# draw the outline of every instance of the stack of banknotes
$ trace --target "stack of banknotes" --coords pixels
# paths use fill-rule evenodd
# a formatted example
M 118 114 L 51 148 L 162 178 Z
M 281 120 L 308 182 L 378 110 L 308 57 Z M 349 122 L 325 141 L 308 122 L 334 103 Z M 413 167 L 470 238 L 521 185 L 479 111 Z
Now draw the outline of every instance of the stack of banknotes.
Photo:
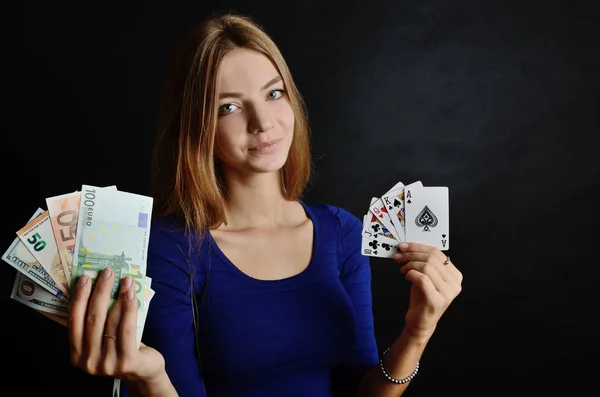
M 151 279 L 146 276 L 146 266 L 153 198 L 118 190 L 115 186 L 101 187 L 82 185 L 81 190 L 45 199 L 47 209 L 38 208 L 24 226 L 16 232 L 17 236 L 2 256 L 3 260 L 18 270 L 12 291 L 11 298 L 31 308 L 62 325 L 66 326 L 71 292 L 79 277 L 84 274 L 90 276 L 94 284 L 100 271 L 111 266 L 115 274 L 111 300 L 111 305 L 117 297 L 121 278 L 129 275 L 135 280 L 138 303 L 137 330 L 138 346 L 141 340 L 147 311 L 154 292 L 151 288 Z

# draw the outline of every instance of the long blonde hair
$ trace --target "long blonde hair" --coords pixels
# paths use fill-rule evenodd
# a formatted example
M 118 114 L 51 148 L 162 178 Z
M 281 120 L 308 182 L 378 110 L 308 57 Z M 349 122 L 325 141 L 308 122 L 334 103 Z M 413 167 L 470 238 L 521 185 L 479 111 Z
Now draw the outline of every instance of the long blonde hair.
M 230 14 L 208 17 L 183 40 L 166 79 L 154 153 L 154 165 L 151 188 L 154 199 L 155 217 L 174 214 L 184 219 L 187 229 L 202 233 L 206 230 L 217 227 L 225 221 L 224 207 L 225 193 L 218 165 L 215 160 L 214 147 L 218 116 L 217 81 L 221 62 L 225 55 L 236 48 L 247 48 L 261 52 L 271 60 L 281 75 L 295 118 L 293 138 L 288 158 L 282 169 L 282 179 L 286 199 L 295 200 L 300 197 L 309 180 L 312 168 L 310 149 L 308 117 L 304 101 L 293 80 L 289 68 L 277 46 L 265 31 L 249 17 Z

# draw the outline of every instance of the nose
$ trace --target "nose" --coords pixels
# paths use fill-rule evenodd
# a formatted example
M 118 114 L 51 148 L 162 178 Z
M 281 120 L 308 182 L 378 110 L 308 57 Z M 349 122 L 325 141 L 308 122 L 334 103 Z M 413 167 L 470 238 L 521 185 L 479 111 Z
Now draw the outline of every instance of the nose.
M 273 128 L 274 123 L 273 120 L 273 115 L 267 104 L 253 105 L 249 121 L 248 124 L 249 133 L 254 134 L 265 132 Z

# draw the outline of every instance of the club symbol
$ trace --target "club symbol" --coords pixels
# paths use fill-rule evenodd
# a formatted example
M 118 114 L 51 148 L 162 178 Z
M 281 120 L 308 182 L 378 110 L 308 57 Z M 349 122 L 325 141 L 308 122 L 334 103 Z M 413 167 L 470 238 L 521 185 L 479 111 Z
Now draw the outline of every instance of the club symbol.
M 438 219 L 433 212 L 429 209 L 427 204 L 416 217 L 415 222 L 418 227 L 423 227 L 423 232 L 430 231 L 430 228 L 434 228 L 438 223 Z
M 392 249 L 392 245 L 391 245 L 387 243 L 383 243 L 382 242 L 381 247 L 387 251 L 390 251 Z
M 377 240 L 372 240 L 368 245 L 375 250 L 378 248 L 379 244 Z
M 380 230 L 380 225 L 378 224 L 375 224 L 371 225 L 371 227 L 374 233 L 378 233 Z

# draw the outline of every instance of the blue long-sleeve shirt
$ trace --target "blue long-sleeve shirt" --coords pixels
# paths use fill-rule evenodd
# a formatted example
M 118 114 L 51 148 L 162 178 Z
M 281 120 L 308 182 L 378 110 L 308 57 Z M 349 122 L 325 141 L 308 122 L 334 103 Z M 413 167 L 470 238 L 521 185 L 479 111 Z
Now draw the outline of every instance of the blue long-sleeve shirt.
M 171 218 L 157 219 L 152 224 L 149 248 L 147 273 L 152 279 L 152 288 L 155 292 L 149 308 L 142 342 L 160 351 L 165 359 L 167 372 L 180 397 L 256 397 L 260 396 L 315 397 L 348 396 L 354 395 L 358 379 L 366 369 L 379 363 L 373 325 L 370 263 L 360 252 L 362 224 L 357 217 L 339 207 L 301 203 L 313 223 L 314 231 L 313 255 L 307 268 L 297 275 L 279 280 L 258 280 L 243 273 L 221 251 L 208 232 L 201 238 L 184 234 L 182 224 Z M 197 303 L 197 313 L 195 317 L 192 295 Z

